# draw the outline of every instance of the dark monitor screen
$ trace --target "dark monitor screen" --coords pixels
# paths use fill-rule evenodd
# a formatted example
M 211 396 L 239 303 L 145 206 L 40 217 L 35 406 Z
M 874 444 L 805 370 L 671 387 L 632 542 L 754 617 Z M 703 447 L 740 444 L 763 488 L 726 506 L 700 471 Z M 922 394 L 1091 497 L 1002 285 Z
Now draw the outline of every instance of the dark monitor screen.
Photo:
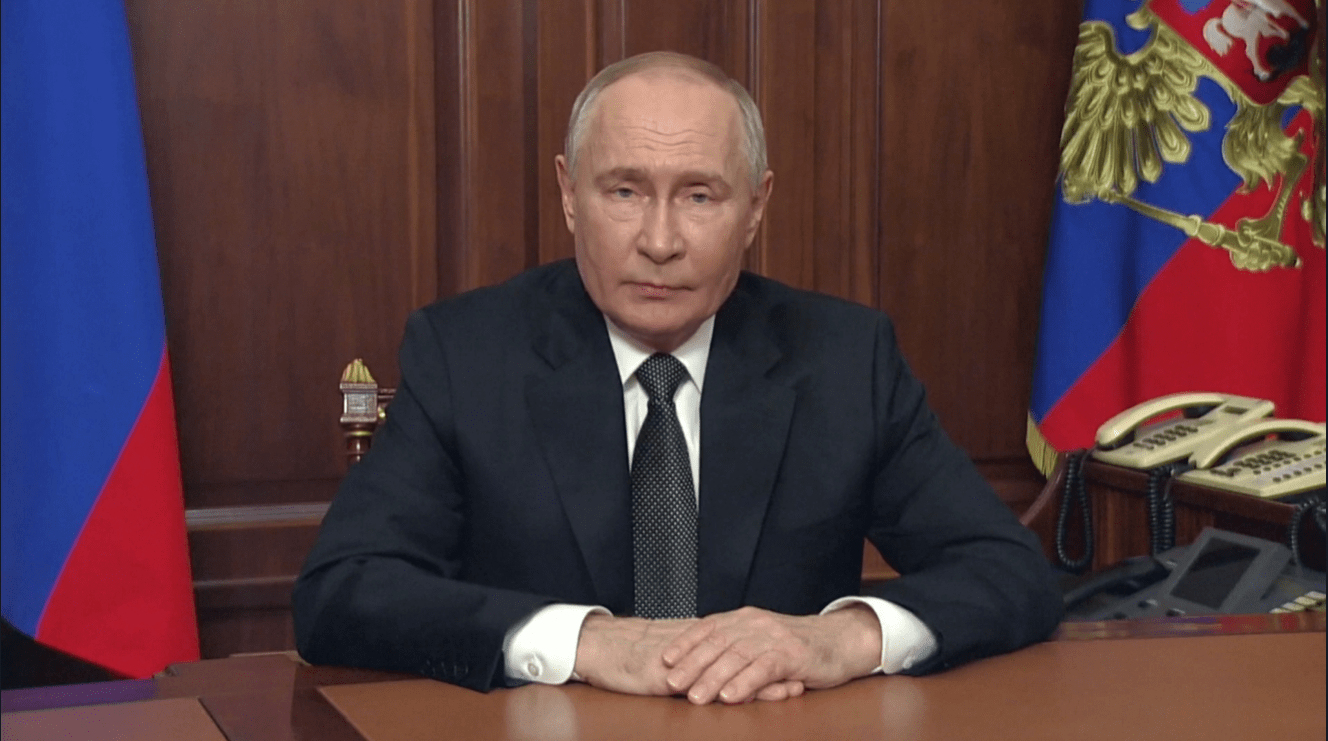
M 1260 552 L 1255 548 L 1214 537 L 1210 539 L 1202 551 L 1171 591 L 1172 596 L 1213 609 L 1219 609 L 1225 599 L 1251 565 Z

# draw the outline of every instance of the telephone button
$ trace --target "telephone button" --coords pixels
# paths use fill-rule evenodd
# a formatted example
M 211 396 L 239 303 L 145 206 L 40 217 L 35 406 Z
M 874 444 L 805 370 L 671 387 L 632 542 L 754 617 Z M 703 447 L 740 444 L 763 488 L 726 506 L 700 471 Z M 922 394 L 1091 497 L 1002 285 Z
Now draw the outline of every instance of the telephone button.
M 1310 591 L 1304 595 L 1317 601 L 1323 601 L 1328 598 L 1328 595 L 1325 595 L 1325 593 L 1317 591 Z
M 1177 608 L 1167 608 L 1165 615 L 1169 617 L 1173 617 L 1184 616 L 1186 612 Z
M 1138 602 L 1137 606 L 1141 609 L 1147 609 L 1152 607 L 1156 607 L 1158 603 L 1156 599 L 1146 599 Z
M 1305 607 L 1311 607 L 1316 604 L 1316 600 L 1304 594 L 1303 596 L 1299 597 L 1294 600 L 1296 603 Z

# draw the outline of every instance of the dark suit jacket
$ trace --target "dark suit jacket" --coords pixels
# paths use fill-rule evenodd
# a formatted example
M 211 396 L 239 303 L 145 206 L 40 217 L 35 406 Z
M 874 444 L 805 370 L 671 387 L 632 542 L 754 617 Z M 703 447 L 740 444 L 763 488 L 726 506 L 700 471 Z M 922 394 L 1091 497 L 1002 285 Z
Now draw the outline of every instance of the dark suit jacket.
M 602 316 L 585 292 L 572 261 L 539 267 L 496 287 L 478 290 L 423 308 L 409 319 L 400 356 L 402 381 L 369 455 L 353 467 L 332 504 L 293 595 L 298 649 L 308 661 L 411 671 L 481 690 L 504 684 L 501 644 L 508 627 L 552 601 L 604 605 L 619 615 L 631 612 L 633 589 L 629 475 L 621 384 Z M 701 405 L 698 608 L 701 615 L 752 605 L 789 614 L 814 614 L 835 598 L 858 593 L 864 535 L 902 575 L 870 592 L 914 612 L 938 637 L 939 653 L 913 671 L 929 671 L 1045 638 L 1059 619 L 1059 598 L 1039 546 L 942 431 L 900 354 L 889 320 L 876 311 L 744 273 L 717 315 Z

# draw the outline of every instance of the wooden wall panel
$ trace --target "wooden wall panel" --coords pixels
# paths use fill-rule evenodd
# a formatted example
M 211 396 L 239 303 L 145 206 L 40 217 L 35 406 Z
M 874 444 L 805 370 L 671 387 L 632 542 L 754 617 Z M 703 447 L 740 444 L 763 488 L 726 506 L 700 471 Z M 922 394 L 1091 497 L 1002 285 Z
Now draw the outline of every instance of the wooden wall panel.
M 753 72 L 755 97 L 762 109 L 776 185 L 756 251 L 754 268 L 761 273 L 799 287 L 820 291 L 868 305 L 876 304 L 876 250 L 879 222 L 875 196 L 879 178 L 877 143 L 880 95 L 877 3 L 854 0 L 832 2 L 802 0 L 786 3 L 758 4 L 757 67 Z
M 600 67 L 630 56 L 648 51 L 667 50 L 685 53 L 707 60 L 719 66 L 739 81 L 748 82 L 748 26 L 750 11 L 748 0 L 678 0 L 663 4 L 655 0 L 601 0 L 605 20 L 601 25 L 605 42 L 600 55 Z M 619 35 L 619 44 L 613 44 L 615 32 Z
M 189 542 L 202 656 L 219 657 L 245 652 L 294 648 L 290 601 L 294 578 L 314 541 L 325 506 L 316 504 L 274 505 L 257 508 L 192 509 L 189 519 Z
M 454 243 L 440 245 L 440 259 L 453 263 L 454 277 L 441 293 L 447 295 L 501 281 L 538 263 L 538 216 L 535 204 L 537 163 L 536 156 L 535 63 L 530 42 L 533 6 L 520 0 L 464 0 L 458 4 L 459 12 L 455 38 L 440 39 L 440 50 L 455 48 L 458 61 L 457 78 L 440 80 L 439 97 L 459 97 L 458 120 L 440 122 L 440 126 L 455 126 L 459 132 L 458 151 L 440 151 L 441 158 L 455 157 L 460 179 L 454 202 L 440 205 L 440 217 L 455 220 L 461 227 Z
M 1034 2 L 886 3 L 882 26 L 881 241 L 879 249 L 880 305 L 895 318 L 903 346 L 916 373 L 927 382 L 934 407 L 952 436 L 980 461 L 1024 458 L 1023 438 L 1041 290 L 1041 268 L 1052 203 L 1060 124 L 1080 10 L 1077 3 L 1041 0 Z
M 813 196 L 817 159 L 817 111 L 819 102 L 817 84 L 816 3 L 812 0 L 794 0 L 783 4 L 760 3 L 757 11 L 756 62 L 748 86 L 761 110 L 766 133 L 769 166 L 774 174 L 772 196 L 748 265 L 755 271 L 806 289 L 815 286 L 815 262 L 811 247 L 816 239 L 817 203 Z
M 239 505 L 277 500 L 326 499 L 342 471 L 336 427 L 317 424 L 336 403 L 335 379 L 348 359 L 361 354 L 379 367 L 389 367 L 407 311 L 436 296 L 431 7 L 418 1 L 369 5 L 352 1 L 184 3 L 129 1 L 173 370 L 187 502 L 191 506 Z
M 555 156 L 563 152 L 565 137 L 572 106 L 581 89 L 600 67 L 600 51 L 604 46 L 600 31 L 605 22 L 599 13 L 597 0 L 563 0 L 539 3 L 535 43 L 537 58 L 537 159 L 535 208 L 539 221 L 538 244 L 538 263 L 545 263 L 574 256 L 574 245 L 562 211 L 554 161 Z M 616 50 L 622 45 L 620 39 L 613 44 Z M 610 24 L 615 31 L 621 28 L 616 24 Z
M 336 414 L 340 402 L 335 383 L 348 360 L 361 355 L 390 383 L 395 383 L 395 352 L 406 314 L 437 296 L 434 7 L 426 0 L 374 3 L 345 0 L 178 2 L 130 0 L 128 6 L 165 304 L 201 637 L 206 655 L 290 647 L 288 585 L 306 553 L 318 515 L 305 516 L 295 527 L 264 516 L 264 508 L 329 500 L 345 469 Z M 222 514 L 227 524 L 217 530 L 195 525 L 199 513 Z

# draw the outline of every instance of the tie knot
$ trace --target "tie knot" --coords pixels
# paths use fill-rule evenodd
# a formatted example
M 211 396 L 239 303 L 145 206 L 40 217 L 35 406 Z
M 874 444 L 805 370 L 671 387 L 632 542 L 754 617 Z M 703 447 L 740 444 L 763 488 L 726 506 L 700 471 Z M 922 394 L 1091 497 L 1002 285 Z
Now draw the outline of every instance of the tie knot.
M 687 376 L 687 371 L 680 361 L 671 355 L 662 353 L 656 353 L 645 360 L 636 370 L 635 375 L 652 401 L 664 401 L 671 402 L 678 386 Z

